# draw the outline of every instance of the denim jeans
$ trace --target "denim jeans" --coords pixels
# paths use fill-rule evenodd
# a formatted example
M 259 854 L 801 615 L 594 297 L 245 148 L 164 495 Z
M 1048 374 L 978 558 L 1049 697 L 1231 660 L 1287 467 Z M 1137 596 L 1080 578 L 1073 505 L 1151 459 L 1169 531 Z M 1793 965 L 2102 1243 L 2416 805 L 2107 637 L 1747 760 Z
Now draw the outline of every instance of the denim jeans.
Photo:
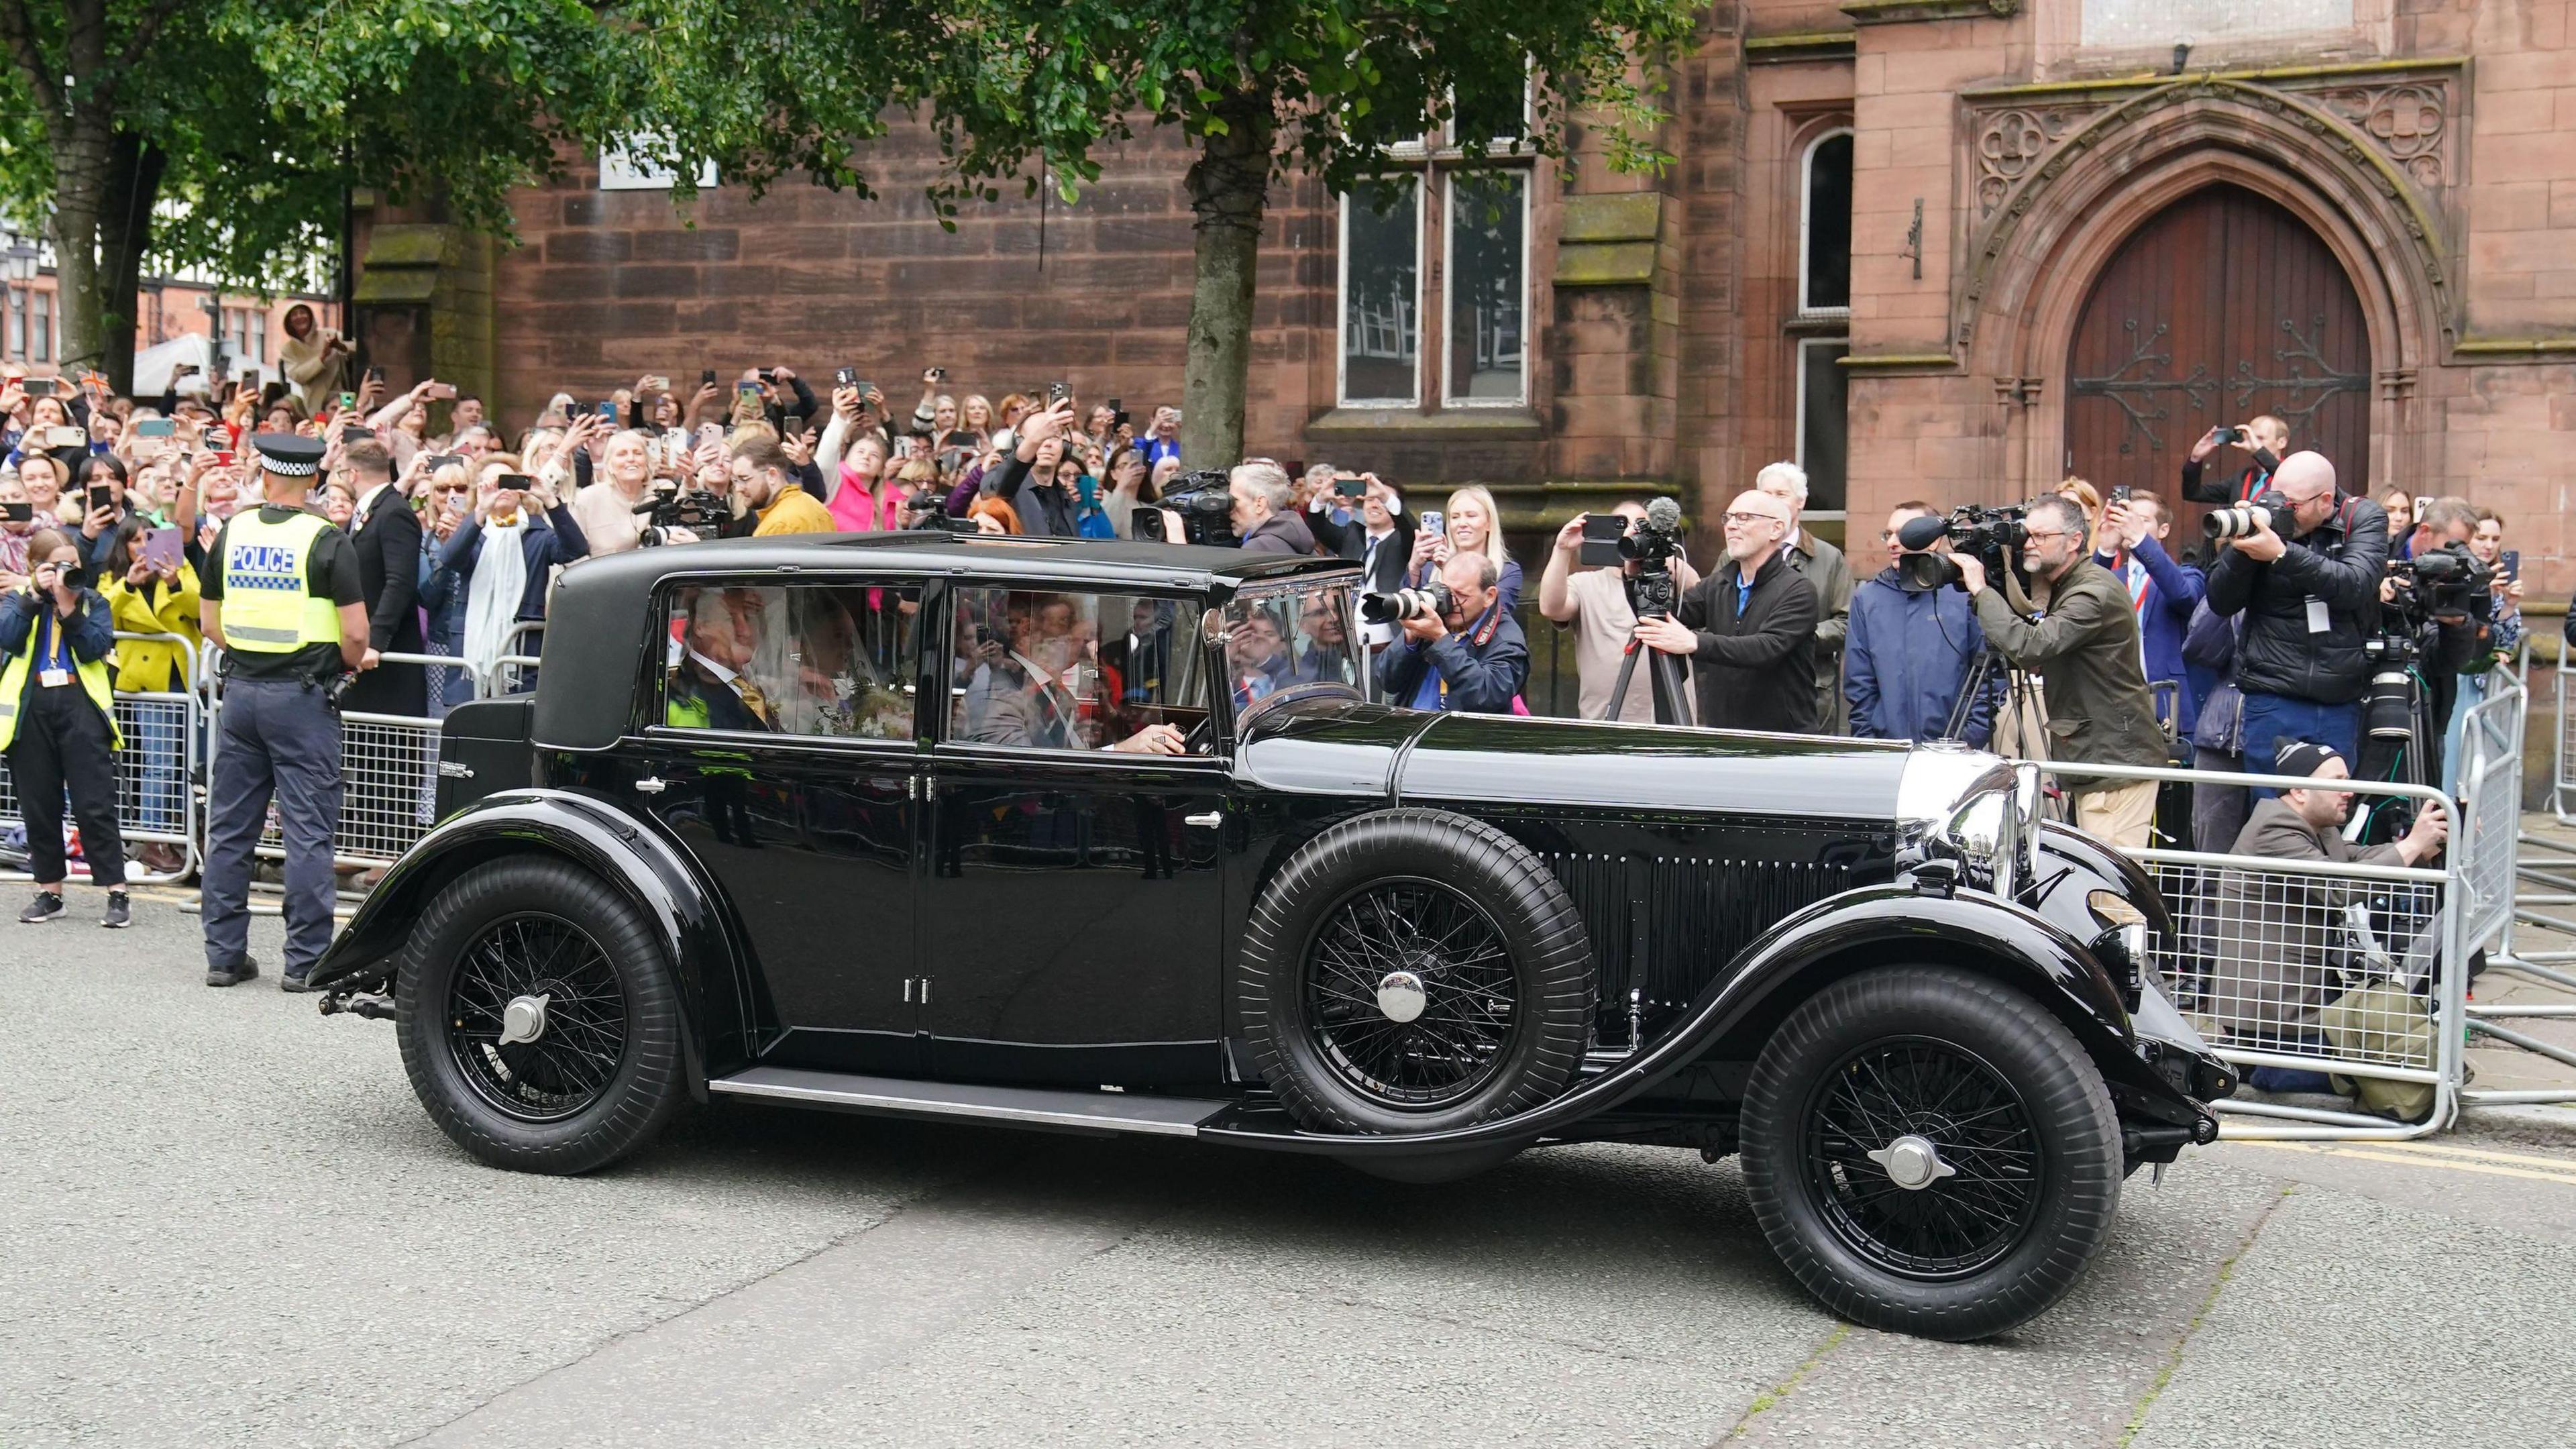
M 2350 767 L 2358 765 L 2357 745 L 2361 711 L 2360 701 L 2326 704 L 2248 691 L 2244 694 L 2241 732 L 2245 771 L 2255 774 L 2273 774 L 2278 747 L 2288 741 L 2309 740 L 2336 750 Z M 2257 787 L 2250 792 L 2253 800 L 2268 799 L 2277 792 Z

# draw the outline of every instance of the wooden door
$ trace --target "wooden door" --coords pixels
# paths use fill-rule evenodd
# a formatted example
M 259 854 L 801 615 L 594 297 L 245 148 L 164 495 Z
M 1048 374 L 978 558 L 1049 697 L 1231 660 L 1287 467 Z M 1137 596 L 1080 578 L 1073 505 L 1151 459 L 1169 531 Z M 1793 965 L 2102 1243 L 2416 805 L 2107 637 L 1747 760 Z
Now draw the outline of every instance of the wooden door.
M 2103 268 L 2079 318 L 2069 355 L 2065 460 L 2068 471 L 2091 480 L 2104 495 L 2121 483 L 2178 504 L 2181 466 L 2195 440 L 2213 425 L 2235 425 L 2269 412 L 2288 423 L 2293 449 L 2317 449 L 2333 462 L 2346 491 L 2361 491 L 2369 481 L 2369 345 L 2357 294 L 2340 264 L 2319 238 L 2285 208 L 2247 189 L 2218 184 L 2180 199 L 2138 229 Z M 2222 448 L 2206 465 L 2231 480 L 2247 461 L 2242 452 Z M 2197 506 L 2176 512 L 2175 543 L 2197 541 Z

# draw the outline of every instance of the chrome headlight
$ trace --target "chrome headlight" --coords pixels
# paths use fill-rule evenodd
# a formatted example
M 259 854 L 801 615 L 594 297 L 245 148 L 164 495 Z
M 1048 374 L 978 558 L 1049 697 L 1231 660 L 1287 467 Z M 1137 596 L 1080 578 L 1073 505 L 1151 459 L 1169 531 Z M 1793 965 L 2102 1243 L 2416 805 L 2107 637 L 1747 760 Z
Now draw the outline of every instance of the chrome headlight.
M 2037 767 L 1946 744 L 1918 746 L 1900 783 L 1899 822 L 1907 836 L 1933 852 L 1960 860 L 1969 884 L 2008 897 L 2036 876 L 2039 838 L 2039 788 Z
M 2142 984 L 2149 968 L 2150 933 L 2147 916 L 2133 903 L 2114 890 L 2094 889 L 2085 897 L 2088 910 L 2105 929 L 2092 942 L 2092 951 L 2117 975 L 2127 1007 L 2134 1011 L 2140 1004 Z

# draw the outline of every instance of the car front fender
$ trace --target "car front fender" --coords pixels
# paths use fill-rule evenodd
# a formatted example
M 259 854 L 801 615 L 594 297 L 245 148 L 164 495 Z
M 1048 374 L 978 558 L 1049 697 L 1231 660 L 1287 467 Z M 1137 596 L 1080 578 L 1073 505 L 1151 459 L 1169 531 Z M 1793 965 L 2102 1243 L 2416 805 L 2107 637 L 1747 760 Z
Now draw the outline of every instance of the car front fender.
M 1552 1101 L 1508 1118 L 1430 1135 L 1362 1136 L 1202 1128 L 1205 1139 L 1348 1156 L 1396 1156 L 1534 1141 L 1636 1097 L 1685 1067 L 1712 1056 L 1750 1058 L 1797 1005 L 1831 982 L 1873 967 L 1901 963 L 1943 964 L 1975 970 L 2027 992 L 2067 1026 L 2103 1073 L 2123 1118 L 2141 1115 L 2193 1131 L 2196 1141 L 2215 1137 L 2215 1117 L 2141 1057 L 2115 984 L 2082 944 L 2028 908 L 1981 893 L 1926 894 L 1904 885 L 1879 885 L 1839 894 L 1797 912 L 1745 949 L 1660 1041 Z
M 339 992 L 388 989 L 401 951 L 430 903 L 448 882 L 488 861 L 523 853 L 564 858 L 620 891 L 653 922 L 675 971 L 690 1041 L 704 1047 L 732 1043 L 720 1051 L 728 1061 L 740 1054 L 747 1014 L 743 967 L 717 897 L 674 844 L 607 804 L 577 792 L 539 788 L 496 792 L 461 810 L 416 843 L 386 874 L 309 975 L 316 989 Z M 723 1070 L 726 1062 L 693 1064 Z

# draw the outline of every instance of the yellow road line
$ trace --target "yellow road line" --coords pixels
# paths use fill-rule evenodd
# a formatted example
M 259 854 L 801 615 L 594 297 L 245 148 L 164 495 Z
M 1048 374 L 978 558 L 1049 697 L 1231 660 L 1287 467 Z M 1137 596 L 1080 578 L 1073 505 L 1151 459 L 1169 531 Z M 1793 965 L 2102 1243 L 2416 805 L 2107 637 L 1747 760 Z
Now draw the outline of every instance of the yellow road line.
M 2402 1143 L 2378 1143 L 2369 1148 L 2311 1143 L 2239 1139 L 2235 1145 L 2253 1146 L 2398 1164 L 2541 1181 L 2576 1187 L 2576 1170 L 2562 1173 L 2544 1172 L 2476 1161 L 2412 1156 L 2378 1149 L 2406 1146 Z
M 2576 1159 L 2513 1153 L 2481 1148 L 2466 1148 L 2453 1145 L 2420 1141 L 2392 1141 L 2369 1144 L 2372 1148 L 2532 1166 L 2559 1171 L 2576 1171 Z

